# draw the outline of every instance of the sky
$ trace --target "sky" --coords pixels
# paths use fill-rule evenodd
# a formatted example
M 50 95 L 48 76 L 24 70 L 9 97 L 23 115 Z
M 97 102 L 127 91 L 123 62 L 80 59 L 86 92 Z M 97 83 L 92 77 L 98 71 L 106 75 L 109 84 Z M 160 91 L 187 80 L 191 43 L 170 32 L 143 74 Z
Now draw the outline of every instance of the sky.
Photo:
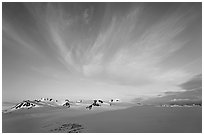
M 137 98 L 151 98 L 158 95 L 166 97 L 169 94 L 183 93 L 184 97 L 200 99 L 202 91 L 202 8 L 202 3 L 95 3 L 4 3 L 2 5 L 2 93 L 3 101 L 9 101 L 40 98 L 45 97 L 77 99 L 91 99 L 98 98 L 105 99 L 118 98 L 124 100 L 131 100 Z

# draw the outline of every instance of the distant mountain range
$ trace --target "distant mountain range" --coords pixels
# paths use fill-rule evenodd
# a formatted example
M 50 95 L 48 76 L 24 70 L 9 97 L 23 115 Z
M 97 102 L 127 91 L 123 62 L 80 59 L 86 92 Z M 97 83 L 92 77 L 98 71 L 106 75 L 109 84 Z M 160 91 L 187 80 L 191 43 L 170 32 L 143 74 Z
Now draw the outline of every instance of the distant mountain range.
M 172 105 L 185 106 L 202 106 L 202 101 L 200 100 L 174 100 L 172 101 L 164 103 L 167 105 L 171 105 L 172 107 Z
M 76 106 L 83 107 L 90 110 L 94 107 L 107 106 L 117 105 L 122 106 L 129 105 L 131 104 L 129 104 L 122 102 L 118 99 L 112 99 L 108 101 L 100 100 L 102 99 L 90 100 L 85 100 L 71 101 L 67 99 L 63 100 L 55 100 L 51 98 L 40 98 L 42 99 L 34 100 L 25 100 L 21 102 L 16 104 L 9 108 L 3 110 L 3 113 L 7 113 L 15 111 L 21 109 L 29 109 L 39 107 L 64 107 L 68 108 Z M 139 102 L 139 101 L 136 103 L 131 105 L 133 105 L 139 106 L 146 105 L 154 105 L 166 107 L 181 106 L 185 106 L 183 107 L 190 106 L 202 106 L 202 100 L 198 100 L 180 99 L 173 99 L 173 100 L 162 102 L 159 100 L 155 100 L 150 103 L 151 102 Z M 7 102 L 6 104 L 8 104 Z
M 149 105 L 153 105 L 168 106 L 202 106 L 202 100 L 200 99 L 188 99 L 180 98 L 170 99 L 172 100 L 168 99 L 169 100 L 161 98 L 160 98 L 157 98 L 149 100 L 143 102 L 143 104 Z
M 29 109 L 39 107 L 58 107 L 63 106 L 69 108 L 72 106 L 86 106 L 86 109 L 92 109 L 92 107 L 100 106 L 105 105 L 111 106 L 111 105 L 115 103 L 119 103 L 121 101 L 118 99 L 112 99 L 109 101 L 104 101 L 100 99 L 96 100 L 87 100 L 69 101 L 68 99 L 62 100 L 64 101 L 56 100 L 55 100 L 51 98 L 40 98 L 42 99 L 34 100 L 25 100 L 15 105 L 8 109 L 3 110 L 3 113 L 6 113 L 14 111 L 21 109 Z

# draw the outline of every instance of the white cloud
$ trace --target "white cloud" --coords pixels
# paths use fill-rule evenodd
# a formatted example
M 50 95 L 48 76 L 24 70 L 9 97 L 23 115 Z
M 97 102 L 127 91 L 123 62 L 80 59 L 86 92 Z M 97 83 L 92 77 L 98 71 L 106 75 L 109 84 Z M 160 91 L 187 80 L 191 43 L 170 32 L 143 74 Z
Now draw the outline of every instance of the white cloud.
M 189 79 L 192 75 L 186 71 L 181 69 L 163 69 L 160 64 L 168 57 L 170 56 L 176 51 L 182 48 L 187 41 L 185 40 L 174 40 L 185 29 L 187 22 L 183 22 L 181 16 L 171 15 L 167 18 L 163 18 L 158 24 L 153 25 L 142 34 L 142 36 L 133 42 L 127 38 L 132 36 L 133 29 L 137 24 L 138 15 L 140 12 L 140 10 L 135 10 L 138 12 L 133 12 L 126 18 L 120 22 L 117 22 L 115 18 L 113 19 L 111 24 L 109 28 L 105 32 L 100 34 L 97 39 L 94 45 L 90 50 L 90 56 L 88 53 L 89 62 L 83 67 L 85 76 L 98 78 L 102 78 L 108 82 L 113 82 L 124 85 L 133 85 L 137 86 L 144 85 L 151 85 L 152 89 L 155 86 L 156 89 L 158 85 L 164 86 L 163 91 L 167 86 L 170 88 L 175 88 L 172 91 L 181 89 L 177 85 L 182 83 Z M 112 49 L 112 54 L 107 53 Z M 104 55 L 99 55 L 102 53 Z M 162 88 L 159 89 L 162 91 Z
M 72 26 L 67 24 L 72 24 L 79 19 L 73 17 L 65 19 L 61 17 L 64 13 L 62 9 L 58 11 L 60 16 L 53 15 L 49 13 L 48 27 L 54 44 L 53 49 L 56 50 L 59 56 L 59 60 L 72 72 L 81 73 L 88 78 L 92 78 L 109 83 L 124 85 L 136 86 L 142 89 L 137 91 L 149 91 L 150 88 L 152 92 L 170 91 L 180 90 L 180 88 L 176 85 L 183 83 L 193 75 L 182 69 L 165 69 L 161 67 L 161 62 L 178 50 L 182 48 L 187 41 L 188 40 L 180 40 L 176 39 L 186 27 L 190 19 L 183 19 L 183 16 L 175 14 L 169 14 L 168 17 L 161 18 L 157 23 L 151 25 L 147 30 L 145 27 L 142 33 L 137 33 L 134 29 L 141 26 L 138 22 L 139 18 L 142 13 L 141 7 L 130 12 L 126 17 L 118 19 L 116 16 L 113 16 L 109 27 L 100 31 L 93 45 L 89 45 L 87 50 L 78 50 L 84 48 L 82 44 L 77 47 L 73 47 L 73 44 L 67 41 L 66 37 L 68 37 L 73 33 L 69 28 Z M 89 19 L 88 9 L 86 9 L 82 15 L 82 19 Z M 141 35 L 134 39 L 134 35 Z M 78 54 L 83 51 L 83 56 Z

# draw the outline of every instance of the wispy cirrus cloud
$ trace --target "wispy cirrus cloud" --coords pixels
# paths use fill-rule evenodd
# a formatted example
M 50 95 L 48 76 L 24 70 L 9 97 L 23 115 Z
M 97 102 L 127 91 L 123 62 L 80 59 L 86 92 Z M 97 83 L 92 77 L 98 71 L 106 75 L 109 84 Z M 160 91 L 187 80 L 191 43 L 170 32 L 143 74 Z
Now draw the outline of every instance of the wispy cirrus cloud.
M 130 3 L 124 6 L 122 3 L 114 4 L 105 3 L 101 4 L 91 3 L 86 4 L 82 3 L 24 3 L 20 4 L 4 4 L 3 29 L 3 45 L 9 47 L 5 48 L 4 59 L 8 59 L 8 63 L 16 66 L 6 66 L 12 67 L 10 71 L 16 71 L 16 67 L 21 60 L 22 73 L 17 74 L 24 74 L 24 70 L 30 69 L 22 80 L 26 82 L 28 77 L 36 76 L 36 84 L 39 83 L 39 90 L 45 88 L 41 88 L 42 82 L 38 79 L 43 79 L 47 81 L 46 89 L 53 88 L 50 80 L 57 79 L 63 92 L 73 92 L 73 89 L 80 91 L 82 95 L 89 93 L 100 93 L 106 95 L 109 93 L 113 96 L 125 96 L 129 97 L 137 95 L 155 95 L 167 92 L 179 92 L 187 90 L 184 84 L 197 72 L 200 54 L 196 54 L 201 47 L 196 40 L 200 33 L 199 29 L 201 25 L 201 21 L 200 4 L 186 3 L 181 3 L 163 4 L 151 3 L 147 4 L 143 3 Z M 16 51 L 11 47 L 17 44 Z M 14 74 L 11 78 L 15 77 L 20 78 Z M 195 51 L 192 46 L 195 45 Z M 72 89 L 66 89 L 72 86 Z M 86 87 L 81 86 L 83 83 Z M 12 55 L 13 51 L 16 55 Z M 17 61 L 15 65 L 13 61 Z M 23 88 L 19 88 L 19 92 Z M 192 56 L 192 59 L 187 59 Z M 13 56 L 20 56 L 19 58 Z
M 193 75 L 183 69 L 163 69 L 161 65 L 162 61 L 171 56 L 188 42 L 188 39 L 176 39 L 186 28 L 195 16 L 189 11 L 185 13 L 179 9 L 168 15 L 161 17 L 157 23 L 151 25 L 147 30 L 145 27 L 141 34 L 134 29 L 141 26 L 139 21 L 143 11 L 143 7 L 138 7 L 133 10 L 130 10 L 125 16 L 120 18 L 113 15 L 110 23 L 105 30 L 99 32 L 95 39 L 91 36 L 85 37 L 94 41 L 92 44 L 83 44 L 83 41 L 78 34 L 74 37 L 72 33 L 79 33 L 81 31 L 73 31 L 73 28 L 80 26 L 79 22 L 84 23 L 83 19 L 87 19 L 90 9 L 84 9 L 84 12 L 75 16 L 71 16 L 66 12 L 64 8 L 59 8 L 62 6 L 55 6 L 51 4 L 48 4 L 46 9 L 45 16 L 48 32 L 50 36 L 50 47 L 54 49 L 57 52 L 59 61 L 66 66 L 71 73 L 76 73 L 88 78 L 92 78 L 109 83 L 124 85 L 133 85 L 137 86 L 146 85 L 170 85 L 175 87 L 180 84 L 186 81 L 186 80 Z M 137 37 L 134 35 L 140 35 Z M 82 47 L 86 45 L 88 47 Z
M 193 76 L 193 78 L 191 78 L 187 81 L 180 85 L 180 87 L 181 87 L 186 90 L 188 91 L 195 90 L 202 88 L 202 74 L 198 74 L 200 75 Z
M 189 40 L 176 40 L 176 37 L 178 37 L 190 22 L 193 17 L 191 16 L 186 20 L 180 15 L 173 14 L 161 19 L 158 23 L 153 25 L 148 29 L 143 32 L 139 38 L 131 39 L 134 34 L 138 33 L 134 31 L 134 27 L 141 26 L 137 23 L 139 18 L 142 13 L 142 10 L 134 10 L 129 13 L 123 20 L 118 21 L 114 18 L 111 24 L 108 29 L 104 33 L 100 33 L 95 43 L 88 54 L 87 58 L 91 58 L 89 62 L 83 66 L 83 72 L 86 76 L 93 77 L 97 77 L 105 76 L 110 79 L 120 84 L 137 85 L 142 85 L 152 83 L 166 83 L 174 85 L 179 84 L 186 81 L 189 77 L 193 76 L 185 70 L 178 69 L 174 69 L 166 70 L 161 68 L 160 63 L 170 56 L 175 52 L 182 48 Z

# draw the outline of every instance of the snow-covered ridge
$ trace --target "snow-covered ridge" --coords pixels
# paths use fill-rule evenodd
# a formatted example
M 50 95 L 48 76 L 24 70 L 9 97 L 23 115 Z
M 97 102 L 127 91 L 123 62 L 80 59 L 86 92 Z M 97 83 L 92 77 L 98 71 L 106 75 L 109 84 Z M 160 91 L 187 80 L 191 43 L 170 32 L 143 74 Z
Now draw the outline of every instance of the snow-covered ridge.
M 119 102 L 121 101 L 118 99 L 113 100 L 112 98 L 110 101 L 105 101 L 100 99 L 96 100 L 90 100 L 88 101 L 84 100 L 71 101 L 67 99 L 63 100 L 55 100 L 51 98 L 40 98 L 42 99 L 29 100 L 25 100 L 6 110 L 3 110 L 3 113 L 6 113 L 14 111 L 21 109 L 29 109 L 39 107 L 56 107 L 63 106 L 67 108 L 70 108 L 72 106 L 86 106 L 86 109 L 92 109 L 92 107 L 109 106 L 110 106 L 115 103 Z

